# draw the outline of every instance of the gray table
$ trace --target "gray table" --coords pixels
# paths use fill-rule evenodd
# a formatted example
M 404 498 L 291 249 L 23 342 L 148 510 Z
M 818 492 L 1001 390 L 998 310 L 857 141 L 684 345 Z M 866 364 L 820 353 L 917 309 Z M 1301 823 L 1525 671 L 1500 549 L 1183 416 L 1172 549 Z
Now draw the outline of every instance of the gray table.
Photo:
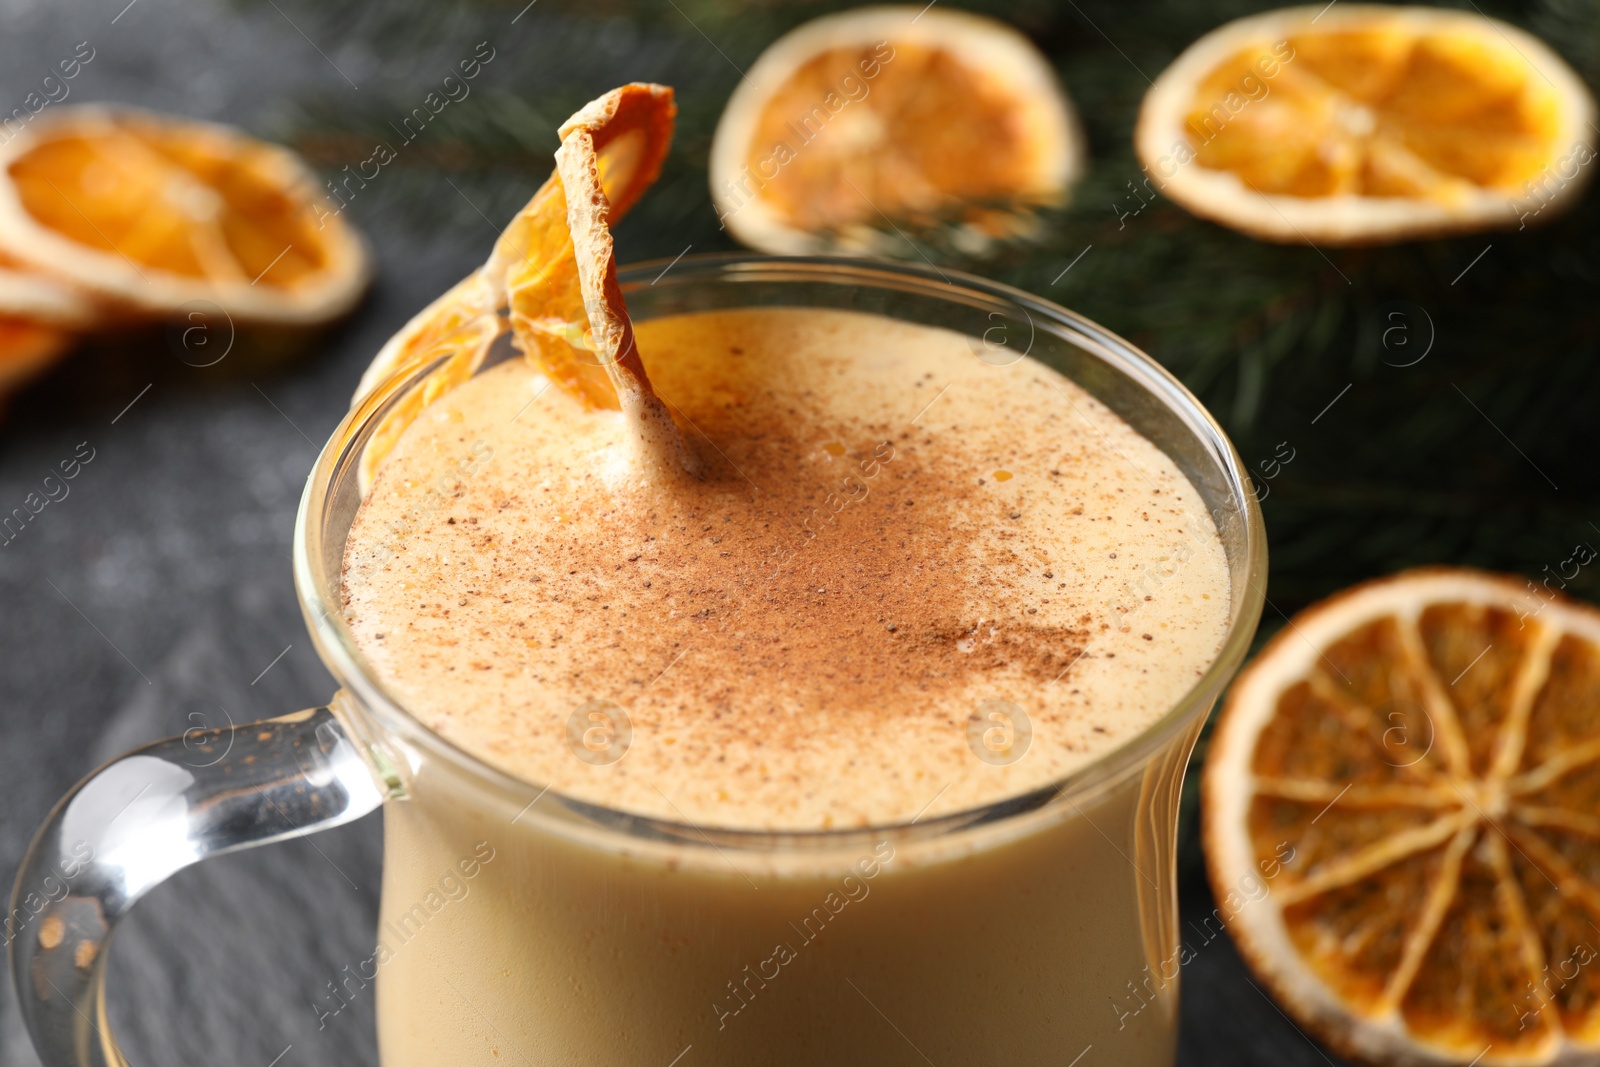
M 480 259 L 493 236 L 486 223 L 429 231 L 412 226 L 375 196 L 351 209 L 374 242 L 380 277 L 366 305 L 307 360 L 291 367 L 262 368 L 232 357 L 206 370 L 186 365 L 160 337 L 84 352 L 17 400 L 0 430 L 0 511 L 21 502 L 51 467 L 86 443 L 94 455 L 63 500 L 49 505 L 0 556 L 0 886 L 8 890 L 26 841 L 57 797 L 94 765 L 136 744 L 201 725 L 244 722 L 323 702 L 333 686 L 305 638 L 289 574 L 290 538 L 298 495 L 318 447 L 343 414 L 351 387 L 373 352 L 410 314 Z M 134 1064 L 375 1064 L 372 1003 L 358 999 L 320 1030 L 310 1002 L 343 964 L 368 954 L 373 937 L 381 845 L 378 823 L 371 819 L 331 834 L 192 867 L 143 902 L 121 936 L 113 969 L 115 1019 Z M 7 110 L 80 41 L 90 41 L 96 56 L 72 84 L 72 100 L 114 99 L 276 131 L 308 95 L 341 107 L 429 87 L 438 72 L 422 62 L 392 66 L 356 28 L 316 43 L 273 4 L 235 8 L 211 1 L 7 0 L 0 4 L 0 101 Z M 1226 939 L 1207 945 L 1185 971 L 1181 1063 L 1315 1064 L 1327 1060 L 1254 988 Z M 585 69 L 583 90 L 597 91 L 631 77 L 689 80 L 716 56 L 660 49 L 647 35 L 621 33 L 611 43 L 615 70 Z M 691 219 L 631 224 L 618 235 L 627 260 L 725 247 L 706 205 Z M 563 25 L 535 10 L 512 26 L 508 7 L 484 89 L 513 64 L 532 70 L 559 54 Z M 35 1065 L 7 981 L 0 999 L 0 1067 Z M 1209 893 L 1193 876 L 1182 892 L 1186 916 L 1210 912 Z M 441 71 L 455 58 L 441 43 Z

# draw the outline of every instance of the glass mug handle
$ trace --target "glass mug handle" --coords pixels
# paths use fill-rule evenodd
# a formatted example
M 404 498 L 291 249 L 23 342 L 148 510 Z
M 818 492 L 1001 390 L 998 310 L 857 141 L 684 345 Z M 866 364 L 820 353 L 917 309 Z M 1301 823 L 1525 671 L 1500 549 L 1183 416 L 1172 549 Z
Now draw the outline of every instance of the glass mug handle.
M 117 922 L 146 891 L 181 869 L 209 856 L 274 842 L 345 824 L 378 808 L 394 790 L 383 788 L 359 746 L 328 707 L 322 707 L 252 724 L 217 730 L 196 730 L 126 753 L 88 776 L 54 807 L 23 860 L 3 929 L 23 1016 L 44 1067 L 129 1067 L 109 1032 L 105 1001 L 106 952 Z

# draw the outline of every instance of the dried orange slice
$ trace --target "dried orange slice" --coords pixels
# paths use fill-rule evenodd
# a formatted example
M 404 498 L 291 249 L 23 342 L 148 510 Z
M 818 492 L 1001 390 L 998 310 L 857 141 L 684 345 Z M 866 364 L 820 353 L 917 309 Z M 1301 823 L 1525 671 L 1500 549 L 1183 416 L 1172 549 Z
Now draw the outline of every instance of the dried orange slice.
M 626 409 L 667 431 L 666 417 L 654 395 L 637 352 L 618 283 L 609 225 L 619 219 L 655 180 L 669 148 L 676 110 L 671 88 L 635 82 L 605 94 L 579 111 L 561 127 L 556 170 L 503 232 L 487 262 L 421 312 L 384 345 L 358 384 L 355 403 L 391 376 L 427 363 L 443 361 L 388 411 L 365 446 L 359 475 L 364 493 L 395 442 L 425 406 L 472 375 L 509 324 L 515 344 L 554 382 L 593 407 Z
M 601 97 L 572 116 L 560 129 L 562 145 L 557 154 L 558 172 L 498 243 L 491 270 L 506 262 L 505 282 L 514 334 L 520 347 L 555 381 L 597 407 L 621 407 L 647 378 L 637 352 L 619 286 L 609 224 L 622 216 L 655 179 L 669 145 L 675 109 L 670 89 L 637 84 Z
M 1049 63 L 1020 33 L 992 19 L 942 8 L 908 6 L 867 8 L 819 18 L 783 36 L 758 59 L 731 98 L 716 130 L 710 161 L 711 191 L 723 224 L 736 238 L 755 248 L 784 255 L 836 251 L 871 253 L 905 242 L 895 230 L 954 224 L 958 242 L 973 252 L 1026 226 L 1028 207 L 1060 203 L 1083 167 L 1084 152 L 1076 116 Z
M 321 183 L 294 154 L 226 127 L 124 108 L 83 106 L 52 109 L 0 148 L 0 251 L 35 273 L 63 280 L 114 310 L 166 316 L 195 301 L 217 305 L 236 321 L 297 325 L 322 323 L 352 308 L 369 278 L 368 258 L 362 241 L 323 195 Z
M 1221 920 L 1258 976 L 1291 1014 L 1335 1049 L 1373 1063 L 1541 1065 L 1600 1063 L 1600 613 L 1525 580 L 1454 568 L 1429 568 L 1361 585 L 1299 613 L 1237 679 L 1209 747 L 1202 784 L 1205 849 Z M 1556 570 L 1566 573 L 1596 559 L 1594 550 L 1583 544 Z
M 1572 202 L 1588 180 L 1595 101 L 1579 77 L 1551 49 L 1529 34 L 1480 14 L 1432 8 L 1337 4 L 1275 11 L 1229 23 L 1192 44 L 1156 81 L 1145 97 L 1134 141 L 1151 184 L 1193 212 L 1267 241 L 1357 244 L 1544 221 Z

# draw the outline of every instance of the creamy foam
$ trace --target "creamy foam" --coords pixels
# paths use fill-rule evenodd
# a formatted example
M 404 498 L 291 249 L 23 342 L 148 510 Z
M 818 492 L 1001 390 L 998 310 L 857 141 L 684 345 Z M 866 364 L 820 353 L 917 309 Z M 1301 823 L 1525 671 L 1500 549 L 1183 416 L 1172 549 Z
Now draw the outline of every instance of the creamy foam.
M 428 406 L 387 459 L 351 530 L 345 561 L 345 614 L 362 653 L 411 712 L 444 736 L 512 774 L 586 800 L 681 822 L 759 828 L 822 828 L 895 822 L 974 806 L 1050 783 L 1136 735 L 1170 709 L 1217 655 L 1231 600 L 1222 545 L 1198 494 L 1166 456 L 1078 386 L 1028 357 L 1001 368 L 979 358 L 963 334 L 833 309 L 753 309 L 680 316 L 635 324 L 648 372 L 700 460 L 701 479 L 654 486 L 626 477 L 626 430 L 620 413 L 588 411 L 517 359 L 494 367 Z M 621 707 L 632 725 L 624 756 L 612 763 L 585 762 L 569 742 L 569 719 L 594 701 Z M 982 745 L 995 711 L 1024 714 L 1032 737 L 1024 754 Z

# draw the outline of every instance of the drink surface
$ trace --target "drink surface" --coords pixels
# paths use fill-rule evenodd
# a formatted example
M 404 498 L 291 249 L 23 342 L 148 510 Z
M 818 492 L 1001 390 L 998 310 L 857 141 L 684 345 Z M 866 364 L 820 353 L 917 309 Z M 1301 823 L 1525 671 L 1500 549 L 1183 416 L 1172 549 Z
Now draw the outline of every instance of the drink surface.
M 361 651 L 405 708 L 449 740 L 514 775 L 584 800 L 679 822 L 760 829 L 816 829 L 880 825 L 969 808 L 1049 784 L 1138 735 L 1176 703 L 1217 655 L 1227 627 L 1231 593 L 1222 545 L 1203 502 L 1169 458 L 1086 392 L 1034 359 L 993 352 L 959 333 L 851 311 L 771 308 L 710 312 L 636 323 L 638 343 L 651 377 L 701 464 L 699 478 L 648 485 L 631 476 L 623 416 L 584 408 L 517 359 L 493 367 L 428 406 L 386 460 L 351 530 L 345 556 L 345 615 Z

